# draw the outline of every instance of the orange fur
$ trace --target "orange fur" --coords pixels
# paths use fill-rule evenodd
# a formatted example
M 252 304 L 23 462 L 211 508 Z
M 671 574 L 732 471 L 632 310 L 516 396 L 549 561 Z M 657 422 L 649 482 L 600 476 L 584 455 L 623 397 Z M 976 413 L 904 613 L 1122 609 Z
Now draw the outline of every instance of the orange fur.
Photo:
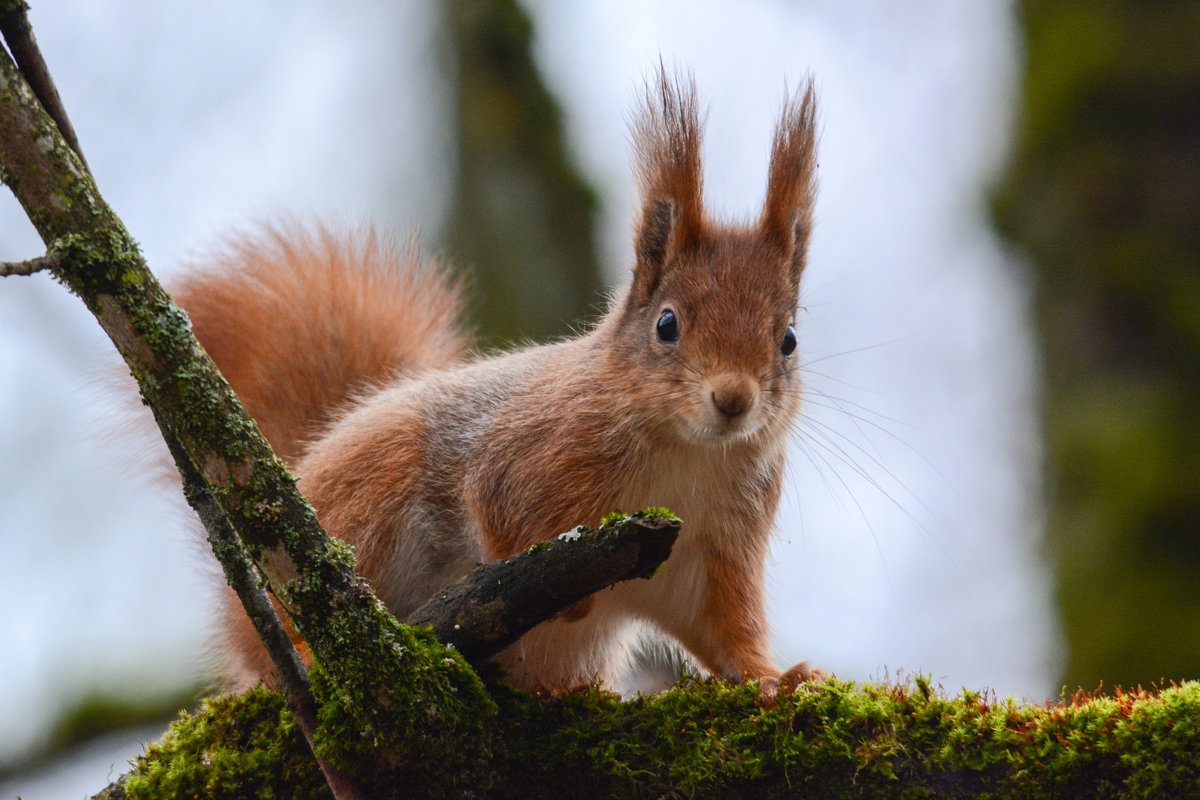
M 782 675 L 769 656 L 763 594 L 764 560 L 780 492 L 787 436 L 799 403 L 799 376 L 789 345 L 811 219 L 815 164 L 814 104 L 811 89 L 785 104 L 772 149 L 766 202 L 754 225 L 727 225 L 709 220 L 702 206 L 700 161 L 701 124 L 691 81 L 659 74 L 634 125 L 635 162 L 644 206 L 635 234 L 635 267 L 631 286 L 594 329 L 574 339 L 489 358 L 464 359 L 456 290 L 443 274 L 390 251 L 370 231 L 356 236 L 280 228 L 234 243 L 217 269 L 190 276 L 176 293 L 204 343 L 276 447 L 289 459 L 326 529 L 355 546 L 360 569 L 392 611 L 401 617 L 482 560 L 504 557 L 617 509 L 668 506 L 685 521 L 676 550 L 655 579 L 621 584 L 533 629 L 499 658 L 514 684 L 558 689 L 616 677 L 625 665 L 627 631 L 646 622 L 678 641 L 708 670 L 733 680 L 759 677 L 775 684 L 812 674 L 800 666 Z M 227 624 L 235 679 L 242 684 L 271 677 L 256 641 L 232 614 Z
M 470 341 L 458 328 L 459 302 L 457 286 L 435 265 L 421 265 L 413 247 L 399 252 L 368 227 L 354 235 L 336 234 L 323 227 L 312 232 L 292 222 L 268 227 L 257 237 L 234 238 L 209 264 L 184 276 L 172 289 L 177 302 L 186 309 L 197 334 L 277 453 L 290 462 L 333 410 L 343 405 L 352 394 L 391 379 L 396 372 L 446 367 L 462 356 Z

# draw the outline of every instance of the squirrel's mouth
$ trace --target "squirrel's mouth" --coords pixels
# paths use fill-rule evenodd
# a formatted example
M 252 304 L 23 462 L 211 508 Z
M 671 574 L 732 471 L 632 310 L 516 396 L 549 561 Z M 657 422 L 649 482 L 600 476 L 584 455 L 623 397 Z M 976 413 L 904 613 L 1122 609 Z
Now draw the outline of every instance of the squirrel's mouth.
M 750 439 L 762 429 L 764 422 L 761 414 L 753 411 L 730 418 L 719 413 L 709 413 L 703 421 L 689 426 L 691 436 L 697 443 L 724 446 Z
M 742 381 L 734 391 L 716 382 L 709 387 L 698 408 L 703 436 L 708 439 L 723 443 L 749 438 L 761 428 L 765 420 L 758 389 L 747 381 Z
M 760 397 L 756 395 L 737 406 L 715 395 L 711 390 L 697 387 L 690 394 L 690 402 L 681 410 L 670 413 L 667 407 L 658 407 L 658 413 L 667 412 L 661 419 L 665 424 L 665 429 L 672 432 L 677 442 L 691 446 L 722 448 L 752 440 L 761 434 L 770 417 Z

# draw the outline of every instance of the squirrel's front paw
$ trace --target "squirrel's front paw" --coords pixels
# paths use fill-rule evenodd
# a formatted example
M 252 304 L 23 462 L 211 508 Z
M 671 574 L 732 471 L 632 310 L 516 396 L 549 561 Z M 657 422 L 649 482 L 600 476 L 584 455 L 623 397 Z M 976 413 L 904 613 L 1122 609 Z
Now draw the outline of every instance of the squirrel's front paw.
M 793 689 L 803 683 L 810 682 L 823 682 L 833 674 L 823 668 L 812 666 L 810 662 L 804 661 L 795 665 L 781 675 L 780 680 L 781 684 Z
M 823 668 L 813 667 L 809 661 L 803 661 L 777 676 L 764 676 L 759 679 L 760 692 L 766 697 L 772 698 L 776 696 L 780 687 L 786 687 L 789 691 L 795 689 L 803 683 L 814 682 L 822 682 L 832 674 Z

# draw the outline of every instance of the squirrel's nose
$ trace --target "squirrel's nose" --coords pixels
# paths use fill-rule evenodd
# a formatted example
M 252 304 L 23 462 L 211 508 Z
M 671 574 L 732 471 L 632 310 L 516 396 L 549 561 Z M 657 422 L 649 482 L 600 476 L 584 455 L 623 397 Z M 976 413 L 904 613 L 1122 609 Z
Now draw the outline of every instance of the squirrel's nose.
M 757 389 L 751 382 L 737 376 L 727 375 L 718 377 L 712 381 L 711 399 L 714 406 L 728 421 L 732 421 L 742 416 L 752 409 L 757 399 Z

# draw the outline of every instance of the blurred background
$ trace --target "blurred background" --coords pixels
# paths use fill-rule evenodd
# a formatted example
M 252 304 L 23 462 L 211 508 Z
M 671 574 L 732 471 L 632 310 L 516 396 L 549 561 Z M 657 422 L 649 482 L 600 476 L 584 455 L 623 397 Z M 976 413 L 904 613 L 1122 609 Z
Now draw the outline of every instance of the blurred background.
M 1200 612 L 1193 579 L 1200 564 L 1200 422 L 1200 49 L 1200 16 L 1190 4 L 912 0 L 714 3 L 661 0 L 321 2 L 157 3 L 146 0 L 40 0 L 30 18 L 103 194 L 141 243 L 152 268 L 167 279 L 233 229 L 280 216 L 374 222 L 401 237 L 418 230 L 427 251 L 444 253 L 471 274 L 481 337 L 490 346 L 556 336 L 603 308 L 603 292 L 626 278 L 636 200 L 628 162 L 627 121 L 644 77 L 662 61 L 693 70 L 707 110 L 706 201 L 718 215 L 750 219 L 762 204 L 769 137 L 786 90 L 812 73 L 821 97 L 820 199 L 799 324 L 807 403 L 793 450 L 769 576 L 774 649 L 781 664 L 809 658 L 849 680 L 885 679 L 923 671 L 951 692 L 967 686 L 1038 703 L 1067 691 L 1198 677 Z M 95 793 L 202 690 L 213 575 L 187 531 L 183 502 L 146 481 L 142 445 L 111 434 L 123 403 L 102 388 L 119 363 L 82 304 L 44 275 L 0 281 L 0 798 Z M 14 199 L 0 195 L 0 260 L 23 260 L 44 250 Z

